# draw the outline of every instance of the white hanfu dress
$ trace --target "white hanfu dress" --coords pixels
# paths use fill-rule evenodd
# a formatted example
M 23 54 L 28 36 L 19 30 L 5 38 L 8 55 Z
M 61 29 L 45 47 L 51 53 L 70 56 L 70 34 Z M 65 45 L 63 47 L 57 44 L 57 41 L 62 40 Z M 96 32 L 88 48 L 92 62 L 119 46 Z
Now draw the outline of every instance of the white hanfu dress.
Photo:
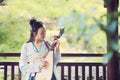
M 22 73 L 22 75 L 25 75 L 25 80 L 28 80 L 31 73 L 36 73 L 41 71 L 39 70 L 41 70 L 37 61 L 35 62 L 33 62 L 32 66 L 30 63 L 29 65 L 30 59 L 28 61 L 28 58 L 32 55 L 40 54 L 45 53 L 47 55 L 49 51 L 49 50 L 46 44 L 44 43 L 47 41 L 42 41 L 40 46 L 41 48 L 40 47 L 40 52 L 38 53 L 35 48 L 32 42 L 28 42 L 24 43 L 21 49 L 21 54 L 19 64 L 20 69 Z M 56 52 L 54 49 L 53 63 L 54 68 L 54 72 L 55 76 L 57 79 L 58 80 L 60 79 L 58 75 L 57 74 L 56 70 L 56 66 L 59 61 L 61 56 L 60 52 Z

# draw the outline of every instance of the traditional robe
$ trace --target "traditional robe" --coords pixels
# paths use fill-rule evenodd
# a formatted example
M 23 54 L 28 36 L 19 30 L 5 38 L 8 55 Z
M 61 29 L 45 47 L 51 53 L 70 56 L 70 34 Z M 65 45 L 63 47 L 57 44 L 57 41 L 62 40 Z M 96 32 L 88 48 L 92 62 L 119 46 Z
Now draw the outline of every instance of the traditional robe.
M 45 42 L 47 41 L 43 41 L 41 42 L 42 46 L 41 45 L 42 49 L 42 52 L 41 53 L 37 53 L 35 50 L 35 48 L 32 43 L 33 42 L 30 42 L 24 43 L 21 49 L 21 54 L 19 64 L 20 69 L 23 75 L 25 75 L 25 80 L 28 80 L 31 73 L 35 73 L 40 72 L 41 69 L 40 68 L 38 63 L 40 63 L 40 59 L 33 62 L 32 58 L 30 59 L 29 60 L 30 56 L 35 55 L 42 54 L 43 53 L 47 55 L 49 51 L 48 47 Z M 54 50 L 53 63 L 55 76 L 57 79 L 58 80 L 60 79 L 58 75 L 57 74 L 56 70 L 56 66 L 59 61 L 61 56 L 60 52 L 56 52 L 56 50 Z M 32 62 L 33 64 L 28 63 L 31 62 L 30 60 L 32 60 Z

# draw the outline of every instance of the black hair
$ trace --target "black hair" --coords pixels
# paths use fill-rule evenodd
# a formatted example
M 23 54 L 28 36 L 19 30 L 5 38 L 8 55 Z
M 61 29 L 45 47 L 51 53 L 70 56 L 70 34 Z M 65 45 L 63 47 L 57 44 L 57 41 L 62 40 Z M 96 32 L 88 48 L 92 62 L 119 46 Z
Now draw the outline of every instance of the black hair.
M 43 22 L 39 21 L 38 21 L 34 18 L 32 18 L 29 22 L 31 28 L 30 33 L 30 38 L 27 42 L 27 43 L 30 42 L 34 41 L 34 37 L 35 37 L 33 33 L 36 32 L 37 33 L 39 28 L 43 27 Z

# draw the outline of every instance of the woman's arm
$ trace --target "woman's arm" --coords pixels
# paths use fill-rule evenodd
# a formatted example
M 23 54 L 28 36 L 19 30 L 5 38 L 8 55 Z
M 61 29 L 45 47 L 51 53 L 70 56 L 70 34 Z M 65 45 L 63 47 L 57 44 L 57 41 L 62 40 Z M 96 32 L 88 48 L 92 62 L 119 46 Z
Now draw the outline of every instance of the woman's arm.
M 60 43 L 58 39 L 56 37 L 53 42 L 54 45 L 55 43 L 54 56 L 54 63 L 56 66 L 59 61 L 61 56 L 60 49 Z
M 19 64 L 20 69 L 23 74 L 25 74 L 35 72 L 39 72 L 40 70 L 38 62 L 33 63 L 35 64 L 29 64 L 31 63 L 26 60 L 27 58 L 27 46 L 26 48 L 27 44 L 26 42 L 25 45 L 24 43 L 21 50 L 21 54 Z

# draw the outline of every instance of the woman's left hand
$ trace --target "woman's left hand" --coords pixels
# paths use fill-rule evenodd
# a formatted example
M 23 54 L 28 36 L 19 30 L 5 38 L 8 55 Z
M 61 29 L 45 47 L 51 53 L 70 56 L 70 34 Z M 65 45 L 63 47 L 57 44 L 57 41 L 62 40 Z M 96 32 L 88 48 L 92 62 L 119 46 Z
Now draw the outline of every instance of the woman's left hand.
M 54 37 L 53 44 L 54 45 L 56 46 L 54 46 L 56 50 L 57 51 L 59 52 L 59 49 L 60 43 L 58 39 L 59 38 Z

